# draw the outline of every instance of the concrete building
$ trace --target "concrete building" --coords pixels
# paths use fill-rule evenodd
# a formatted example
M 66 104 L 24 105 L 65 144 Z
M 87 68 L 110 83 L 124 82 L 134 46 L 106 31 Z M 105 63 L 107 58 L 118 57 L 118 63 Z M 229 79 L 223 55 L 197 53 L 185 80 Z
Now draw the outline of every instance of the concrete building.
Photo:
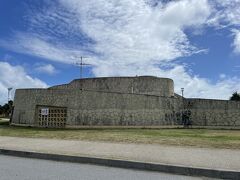
M 11 123 L 15 125 L 21 125 L 41 127 L 61 127 L 94 126 L 149 126 L 172 125 L 180 125 L 186 120 L 191 121 L 193 125 L 210 126 L 240 126 L 240 103 L 238 102 L 223 100 L 197 99 L 188 99 L 174 93 L 174 84 L 173 80 L 165 78 L 161 78 L 150 76 L 141 76 L 137 77 L 117 77 L 95 78 L 78 79 L 66 84 L 51 87 L 47 89 L 17 89 L 15 94 L 14 103 L 14 109 Z

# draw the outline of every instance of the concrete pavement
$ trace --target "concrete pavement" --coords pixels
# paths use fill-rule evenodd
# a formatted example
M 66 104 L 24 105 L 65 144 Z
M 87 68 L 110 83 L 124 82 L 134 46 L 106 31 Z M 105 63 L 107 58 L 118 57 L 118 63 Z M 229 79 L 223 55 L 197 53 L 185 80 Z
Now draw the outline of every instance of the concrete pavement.
M 164 164 L 176 166 L 189 167 L 207 169 L 212 169 L 222 171 L 231 171 L 240 172 L 240 150 L 220 149 L 197 148 L 193 147 L 181 147 L 160 145 L 148 144 L 133 144 L 121 143 L 99 142 L 68 140 L 45 139 L 29 138 L 6 137 L 0 136 L 0 149 L 7 149 L 21 151 L 28 151 L 41 153 L 56 154 L 75 156 L 91 157 L 100 158 L 111 159 L 124 160 L 148 163 L 160 164 Z

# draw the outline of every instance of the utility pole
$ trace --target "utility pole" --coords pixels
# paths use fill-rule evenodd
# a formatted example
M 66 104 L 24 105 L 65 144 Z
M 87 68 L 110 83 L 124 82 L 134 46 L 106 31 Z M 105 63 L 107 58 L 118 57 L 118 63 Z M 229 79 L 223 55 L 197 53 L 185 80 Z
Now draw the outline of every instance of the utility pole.
M 182 98 L 182 121 L 184 128 L 186 124 L 185 114 L 184 110 L 185 112 L 184 101 L 184 88 L 181 88 Z
M 10 100 L 10 93 L 13 88 L 11 87 L 9 87 L 8 90 L 8 103 Z
M 86 57 L 82 57 L 81 55 L 80 60 L 80 62 L 76 62 L 75 64 L 80 67 L 80 79 L 84 78 L 83 77 L 83 66 L 89 66 L 92 64 L 83 63 L 83 58 L 87 58 Z
M 182 95 L 182 99 L 184 96 L 184 88 L 181 88 Z
M 10 93 L 13 88 L 11 87 L 9 87 L 8 90 L 8 100 L 9 110 L 8 115 L 10 118 L 10 122 L 11 124 L 11 120 L 12 114 L 11 116 L 12 112 L 12 104 L 10 102 L 11 96 L 10 98 L 11 94 Z

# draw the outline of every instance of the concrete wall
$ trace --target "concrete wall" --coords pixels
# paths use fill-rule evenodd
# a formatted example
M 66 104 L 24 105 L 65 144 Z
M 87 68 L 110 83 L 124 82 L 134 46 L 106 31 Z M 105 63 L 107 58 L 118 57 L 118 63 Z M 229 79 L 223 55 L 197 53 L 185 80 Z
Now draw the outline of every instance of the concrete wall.
M 191 118 L 193 122 L 194 125 L 209 126 L 240 126 L 240 102 L 231 101 L 223 100 L 200 99 L 199 99 L 186 99 L 184 105 L 185 103 L 185 109 L 187 109 L 191 111 Z
M 68 84 L 56 86 L 54 86 L 48 89 L 79 89 L 100 91 L 111 92 L 134 93 L 141 94 L 145 94 L 163 96 L 169 97 L 174 96 L 174 85 L 173 80 L 166 78 L 161 78 L 150 76 L 141 76 L 137 77 L 117 77 L 97 78 L 93 78 L 79 79 L 75 80 Z
M 148 95 L 130 94 L 90 91 L 68 90 L 55 90 L 47 89 L 49 90 L 42 89 L 28 90 L 20 89 L 16 91 L 14 103 L 13 123 L 20 124 L 37 125 L 36 110 L 36 106 L 46 106 L 67 107 L 67 125 L 111 125 L 115 126 L 120 125 L 136 125 L 140 126 L 169 125 L 181 124 L 181 115 L 179 112 L 181 105 L 177 98 L 171 98 Z
M 182 123 L 182 114 L 188 110 L 190 113 L 190 118 L 194 125 L 209 126 L 240 126 L 240 102 L 218 100 L 198 99 L 183 99 L 177 95 L 173 96 L 173 81 L 168 79 L 167 78 L 145 77 L 96 78 L 75 80 L 70 83 L 65 85 L 55 86 L 48 89 L 20 89 L 16 90 L 14 102 L 14 110 L 12 122 L 16 124 L 38 125 L 36 108 L 40 106 L 43 107 L 67 107 L 67 125 L 100 125 L 125 126 L 129 125 L 144 126 L 167 125 L 176 125 Z M 80 90 L 81 87 L 85 87 L 84 90 Z M 134 93 L 131 92 L 133 87 Z

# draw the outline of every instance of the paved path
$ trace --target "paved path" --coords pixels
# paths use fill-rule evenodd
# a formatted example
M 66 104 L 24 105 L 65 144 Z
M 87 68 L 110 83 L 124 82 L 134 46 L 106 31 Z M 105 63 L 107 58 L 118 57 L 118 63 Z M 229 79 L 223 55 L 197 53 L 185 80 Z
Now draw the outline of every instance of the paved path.
M 94 142 L 86 141 L 66 140 L 44 139 L 30 138 L 26 138 L 8 137 L 0 136 L 0 148 L 5 149 L 17 150 L 26 151 L 32 151 L 37 152 L 69 155 L 86 156 L 105 158 L 109 158 L 145 162 L 160 163 L 174 165 L 179 165 L 192 167 L 205 168 L 217 169 L 222 170 L 235 170 L 240 171 L 240 150 L 218 149 L 197 148 L 191 147 L 182 147 L 159 145 L 137 144 L 110 143 L 106 142 Z
M 140 171 L 109 167 L 99 166 L 84 164 L 62 162 L 34 159 L 30 159 L 0 155 L 0 170 L 1 180 L 20 180 L 18 179 L 27 180 L 45 180 L 49 179 L 54 180 L 74 180 L 78 179 L 87 180 L 144 180 L 154 180 L 158 179 L 171 180 L 200 180 L 204 178 L 192 177 L 177 175 L 173 175 L 164 173 L 160 173 L 145 171 Z

